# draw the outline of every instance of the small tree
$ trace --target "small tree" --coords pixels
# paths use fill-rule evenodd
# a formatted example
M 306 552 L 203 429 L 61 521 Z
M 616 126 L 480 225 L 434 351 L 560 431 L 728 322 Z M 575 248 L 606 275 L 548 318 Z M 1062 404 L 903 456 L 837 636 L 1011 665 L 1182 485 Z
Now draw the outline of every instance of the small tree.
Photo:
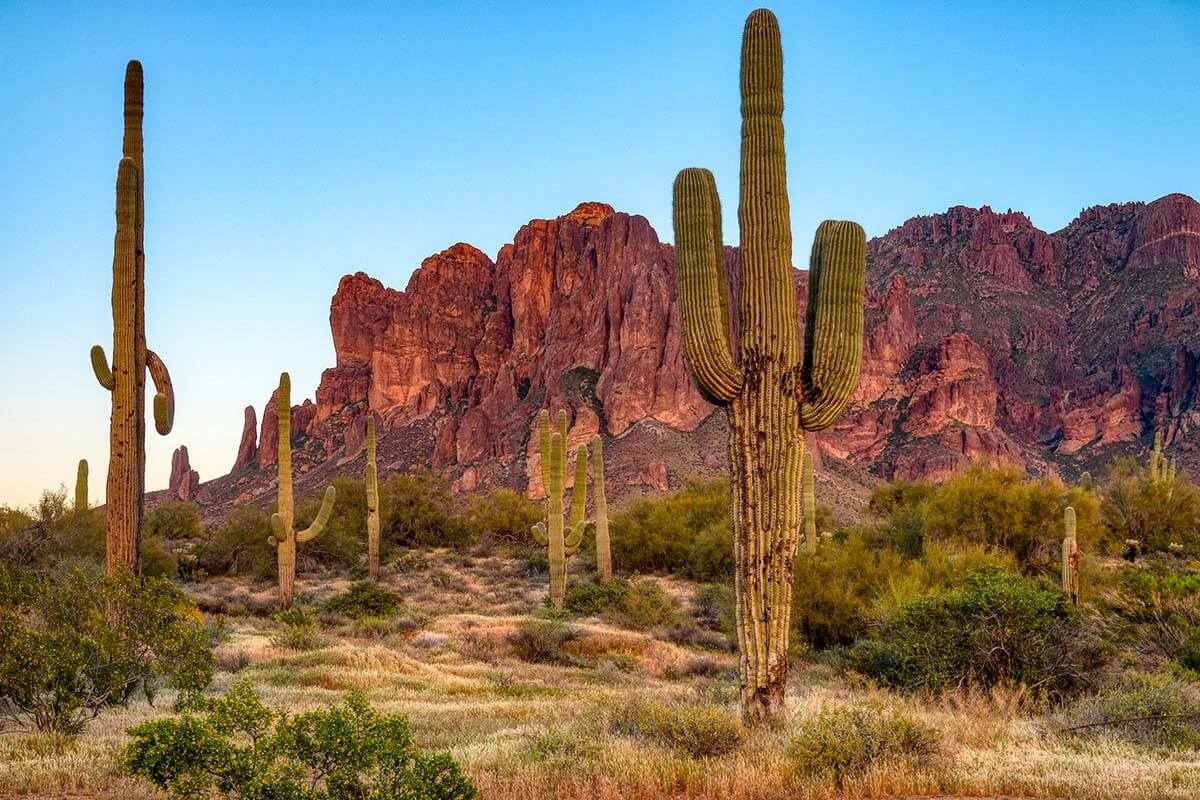
M 378 713 L 358 691 L 348 694 L 342 706 L 293 716 L 265 706 L 251 686 L 244 682 L 236 685 L 223 697 L 191 696 L 184 701 L 181 717 L 151 721 L 128 730 L 134 741 L 123 750 L 124 765 L 131 774 L 143 777 L 178 800 L 218 797 L 245 798 L 286 798 L 296 800 L 472 800 L 478 792 L 448 754 L 427 755 L 415 747 L 405 718 Z
M 206 687 L 212 677 L 212 658 L 202 616 L 168 580 L 153 578 L 138 579 L 126 570 L 107 577 L 80 567 L 48 576 L 19 573 L 0 564 L 0 715 L 16 727 L 75 734 L 107 707 L 124 705 L 140 691 L 150 700 L 162 682 L 184 690 Z

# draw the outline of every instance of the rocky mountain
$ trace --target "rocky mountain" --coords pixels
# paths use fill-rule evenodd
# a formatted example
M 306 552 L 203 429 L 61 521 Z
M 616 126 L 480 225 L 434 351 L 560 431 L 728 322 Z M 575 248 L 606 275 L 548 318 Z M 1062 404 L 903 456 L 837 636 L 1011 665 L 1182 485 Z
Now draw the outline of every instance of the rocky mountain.
M 1153 202 L 1091 207 L 1060 232 L 1046 234 L 1020 212 L 955 207 L 942 214 L 914 218 L 869 243 L 866 336 L 862 378 L 847 414 L 834 428 L 811 437 L 826 479 L 861 486 L 883 478 L 941 478 L 975 460 L 1022 463 L 1034 473 L 1096 472 L 1114 455 L 1144 451 L 1158 429 L 1185 466 L 1197 459 L 1187 433 L 1200 422 L 1197 397 L 1200 344 L 1200 203 L 1175 193 Z M 725 467 L 725 421 L 693 388 L 684 362 L 675 294 L 673 253 L 644 218 L 586 202 L 562 217 L 525 224 L 494 258 L 462 242 L 426 259 L 400 292 L 361 272 L 341 278 L 329 314 L 338 363 L 324 372 L 315 398 L 291 409 L 298 491 L 312 493 L 334 473 L 362 474 L 366 414 L 375 412 L 382 424 L 378 457 L 386 472 L 424 464 L 449 476 L 459 491 L 503 485 L 542 494 L 533 426 L 539 409 L 566 407 L 571 415 L 570 448 L 599 432 L 604 436 L 612 496 L 678 487 L 691 475 L 715 474 Z M 233 472 L 200 488 L 190 485 L 185 453 L 180 471 L 190 496 L 207 496 L 212 513 L 235 503 L 267 501 L 273 490 L 277 422 L 273 396 L 264 410 L 256 442 L 254 407 L 248 408 Z M 802 325 L 808 273 L 796 271 L 798 325 Z M 737 292 L 737 253 L 727 251 L 732 293 Z

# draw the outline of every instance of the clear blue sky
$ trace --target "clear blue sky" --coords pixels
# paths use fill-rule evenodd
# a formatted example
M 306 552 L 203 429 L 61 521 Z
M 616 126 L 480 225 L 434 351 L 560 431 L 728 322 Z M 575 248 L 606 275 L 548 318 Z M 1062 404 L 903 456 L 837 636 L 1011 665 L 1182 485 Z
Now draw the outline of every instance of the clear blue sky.
M 92 461 L 92 499 L 103 500 L 109 396 L 95 384 L 86 357 L 91 343 L 111 345 L 110 294 L 114 180 L 120 147 L 122 71 L 128 58 L 142 59 L 146 75 L 147 318 L 149 343 L 171 366 L 180 402 L 172 436 L 148 436 L 150 488 L 165 486 L 172 448 L 186 443 L 203 480 L 225 472 L 234 458 L 244 405 L 264 403 L 283 368 L 292 371 L 295 397 L 310 396 L 333 355 L 327 321 L 329 300 L 341 274 L 362 268 L 399 289 L 422 258 L 462 239 L 493 254 L 529 218 L 561 215 L 583 200 L 601 200 L 648 217 L 664 239 L 670 239 L 670 184 L 679 167 L 711 166 L 725 197 L 726 232 L 735 237 L 738 124 L 737 69 L 741 24 L 752 3 L 623 2 L 547 3 L 64 2 L 0 0 L 0 272 L 2 278 L 0 503 L 30 503 L 44 488 L 72 482 L 77 458 Z M 819 219 L 857 218 L 874 236 L 912 216 L 963 204 L 1022 209 L 1042 228 L 1057 229 L 1088 205 L 1200 191 L 1200 2 L 775 2 L 785 41 L 789 176 L 799 262 Z

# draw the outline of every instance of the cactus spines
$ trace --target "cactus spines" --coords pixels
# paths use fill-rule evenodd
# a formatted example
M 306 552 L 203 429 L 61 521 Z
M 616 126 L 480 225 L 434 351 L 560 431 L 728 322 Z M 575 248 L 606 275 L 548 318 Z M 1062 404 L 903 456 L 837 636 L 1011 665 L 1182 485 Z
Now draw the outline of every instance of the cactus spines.
M 592 482 L 596 547 L 597 570 L 604 580 L 611 580 L 613 574 L 604 479 L 604 470 L 601 435 L 595 434 L 592 440 L 592 463 L 593 469 Z
M 169 374 L 162 360 L 146 347 L 144 307 L 144 175 L 142 129 L 143 107 L 143 77 L 140 62 L 129 61 L 125 75 L 123 156 L 118 167 L 112 289 L 113 347 L 111 364 L 102 346 L 94 345 L 90 353 L 92 368 L 100 385 L 111 392 L 110 457 L 106 490 L 107 517 L 106 568 L 110 574 L 124 568 L 140 572 L 140 549 L 144 508 L 145 456 L 145 375 L 148 370 L 156 390 L 153 406 L 157 432 L 166 436 L 173 426 L 174 396 Z
M 75 493 L 74 510 L 76 514 L 88 511 L 89 505 L 88 480 L 88 463 L 86 459 L 80 459 L 77 466 L 77 475 L 75 487 Z
M 805 452 L 803 460 L 802 478 L 803 488 L 803 510 L 804 534 L 807 551 L 811 555 L 817 552 L 818 539 L 816 525 L 814 474 L 812 453 Z
M 270 522 L 274 535 L 268 538 L 268 544 L 276 548 L 279 580 L 279 603 L 282 610 L 290 609 L 294 601 L 294 590 L 297 544 L 311 540 L 322 533 L 332 513 L 336 492 L 333 486 L 327 487 L 322 504 L 316 517 L 309 527 L 302 531 L 296 531 L 294 525 L 294 505 L 291 470 L 290 425 L 290 376 L 284 371 L 280 377 L 277 398 L 278 424 L 278 511 L 272 515 Z
M 751 722 L 775 721 L 782 712 L 786 682 L 793 573 L 801 522 L 801 478 L 805 431 L 827 428 L 841 414 L 857 383 L 862 351 L 865 237 L 860 225 L 832 220 L 819 225 L 812 249 L 804 344 L 798 340 L 791 263 L 791 237 L 783 136 L 782 53 L 778 23 L 771 12 L 760 8 L 749 15 L 744 28 L 741 65 L 742 137 L 739 208 L 741 272 L 736 350 L 731 339 L 719 199 L 711 172 L 696 168 L 683 169 L 675 180 L 673 218 L 678 264 L 678 287 L 686 360 L 701 395 L 726 409 L 730 429 L 731 500 L 735 545 L 735 601 L 739 644 L 743 715 Z
M 378 477 L 376 459 L 376 429 L 374 415 L 369 415 L 367 422 L 367 462 L 365 480 L 367 504 L 368 562 L 369 577 L 373 580 L 378 580 L 380 569 L 380 518 Z
M 1064 512 L 1064 518 L 1065 536 L 1062 543 L 1061 564 L 1061 577 L 1062 589 L 1073 605 L 1078 605 L 1079 587 L 1079 554 L 1076 535 L 1076 516 L 1074 508 L 1068 505 Z

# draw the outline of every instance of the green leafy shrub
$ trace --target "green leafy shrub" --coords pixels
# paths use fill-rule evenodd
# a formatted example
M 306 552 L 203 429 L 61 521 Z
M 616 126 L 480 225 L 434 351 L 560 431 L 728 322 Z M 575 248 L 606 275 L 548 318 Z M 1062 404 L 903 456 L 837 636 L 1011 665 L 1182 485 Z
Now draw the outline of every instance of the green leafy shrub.
M 448 754 L 426 755 L 415 746 L 405 718 L 376 711 L 359 692 L 348 693 L 343 705 L 290 717 L 285 712 L 266 707 L 248 683 L 237 684 L 223 697 L 191 696 L 178 717 L 146 722 L 127 731 L 133 740 L 122 752 L 123 765 L 130 774 L 144 778 L 177 800 L 216 796 L 246 798 L 304 800 L 470 800 L 479 794 Z
M 593 580 L 572 584 L 568 589 L 564 604 L 565 609 L 573 613 L 588 616 L 599 616 L 612 624 L 639 630 L 668 626 L 677 620 L 679 613 L 678 604 L 654 580 L 646 578 L 631 581 L 619 576 L 609 580 Z
M 941 736 L 936 730 L 903 713 L 883 708 L 863 706 L 847 706 L 823 712 L 803 723 L 791 742 L 790 755 L 800 774 L 833 779 L 839 786 L 848 778 L 864 774 L 871 766 L 903 764 L 916 769 L 937 769 L 942 757 Z
M 653 700 L 635 699 L 619 707 L 610 718 L 610 727 L 616 733 L 676 750 L 696 758 L 702 758 L 726 755 L 739 748 L 745 737 L 745 730 L 740 720 L 726 709 L 710 705 L 688 704 L 669 704 Z
M 335 477 L 330 483 L 336 490 L 335 500 L 329 521 L 321 535 L 304 543 L 297 551 L 297 566 L 302 569 L 311 569 L 318 564 L 343 567 L 355 564 L 366 553 L 366 489 L 363 481 L 344 477 Z M 309 525 L 316 516 L 323 501 L 323 493 L 307 497 L 296 505 L 296 525 L 299 530 Z
M 151 699 L 161 683 L 185 690 L 206 687 L 212 677 L 212 656 L 201 612 L 166 580 L 151 578 L 138 579 L 127 573 L 109 577 L 81 567 L 45 574 L 20 573 L 0 563 L 0 712 L 19 725 L 74 735 L 107 707 L 125 705 L 138 691 Z
M 1190 567 L 1172 569 L 1164 562 L 1149 562 L 1143 565 L 1127 567 L 1122 576 L 1121 612 L 1138 626 L 1139 637 L 1146 650 L 1158 656 L 1173 659 L 1191 669 L 1200 671 L 1200 571 Z
M 371 581 L 360 581 L 355 583 L 345 592 L 329 599 L 324 605 L 324 610 L 342 615 L 354 619 L 370 616 L 385 617 L 398 613 L 402 605 L 402 600 L 399 595 L 386 589 Z
M 970 575 L 960 587 L 909 600 L 870 631 L 870 637 L 859 641 L 849 655 L 851 666 L 886 686 L 912 691 L 940 691 L 955 687 L 1022 685 L 1049 696 L 1063 694 L 1086 684 L 1086 676 L 1098 660 L 1097 645 L 1061 590 L 1036 580 L 993 571 Z
M 692 480 L 681 490 L 658 498 L 640 498 L 632 502 L 627 510 L 613 516 L 610 529 L 617 566 L 623 571 L 637 573 L 679 573 L 696 580 L 710 580 L 731 576 L 733 547 L 728 514 L 728 483 L 723 480 L 700 481 Z
M 1067 728 L 1072 735 L 1084 737 L 1113 737 L 1151 747 L 1171 749 L 1200 749 L 1200 692 L 1194 684 L 1181 680 L 1167 672 L 1151 673 L 1129 673 L 1120 683 L 1076 702 L 1065 715 Z
M 1123 550 L 1125 539 L 1140 540 L 1144 551 L 1167 552 L 1172 543 L 1182 545 L 1186 553 L 1200 553 L 1200 490 L 1185 473 L 1178 474 L 1173 480 L 1152 478 L 1147 469 L 1128 459 L 1119 459 L 1110 470 L 1101 508 L 1102 523 L 1109 551 Z
M 307 606 L 297 603 L 287 610 L 276 612 L 273 618 L 281 625 L 271 638 L 274 645 L 300 651 L 312 650 L 321 647 L 325 641 L 317 625 L 314 611 Z
M 577 638 L 575 633 L 567 626 L 560 622 L 546 621 L 528 621 L 520 624 L 507 638 L 507 642 L 519 659 L 527 662 L 568 666 L 575 666 L 578 662 L 563 648 L 567 643 Z
M 267 542 L 272 533 L 268 515 L 258 508 L 251 506 L 242 506 L 230 512 L 219 526 L 210 533 L 208 541 L 199 553 L 200 566 L 211 574 L 249 574 L 264 580 L 276 575 L 276 552 Z
M 454 513 L 454 503 L 448 479 L 427 469 L 420 469 L 407 474 L 392 474 L 380 485 L 381 521 L 381 536 L 387 544 L 411 547 L 452 547 L 466 545 L 470 540 L 470 532 Z
M 530 528 L 544 517 L 541 505 L 524 494 L 508 489 L 497 489 L 485 494 L 472 494 L 467 498 L 465 507 L 460 517 L 470 537 L 475 540 L 487 540 L 525 547 L 531 543 Z
M 146 514 L 144 525 L 146 534 L 154 538 L 171 540 L 200 538 L 204 532 L 197 505 L 190 502 L 167 502 L 156 507 Z

